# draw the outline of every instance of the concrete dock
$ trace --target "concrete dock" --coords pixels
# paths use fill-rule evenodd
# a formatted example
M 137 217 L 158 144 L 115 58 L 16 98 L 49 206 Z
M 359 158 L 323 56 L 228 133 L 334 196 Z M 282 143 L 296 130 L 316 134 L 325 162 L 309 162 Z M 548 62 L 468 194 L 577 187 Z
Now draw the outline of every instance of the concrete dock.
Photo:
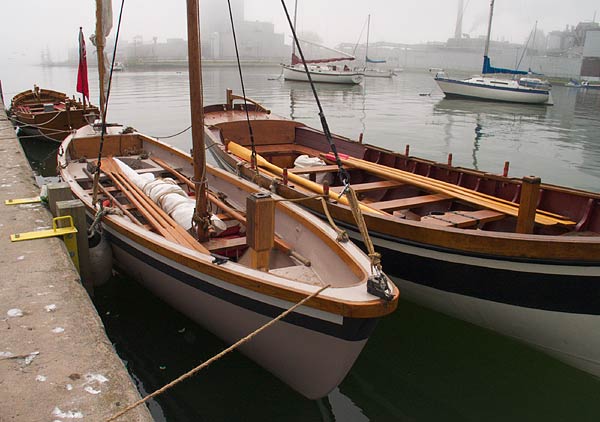
M 34 197 L 40 194 L 32 171 L 4 109 L 0 101 L 0 345 L 0 422 L 17 421 L 29 422 L 42 421 L 104 421 L 128 405 L 138 400 L 140 396 L 127 371 L 106 335 L 103 324 L 82 284 L 61 239 L 53 238 L 11 243 L 10 234 L 52 228 L 52 216 L 46 207 L 40 204 L 4 205 L 7 199 Z M 118 421 L 152 421 L 149 411 L 143 404 L 122 417 Z

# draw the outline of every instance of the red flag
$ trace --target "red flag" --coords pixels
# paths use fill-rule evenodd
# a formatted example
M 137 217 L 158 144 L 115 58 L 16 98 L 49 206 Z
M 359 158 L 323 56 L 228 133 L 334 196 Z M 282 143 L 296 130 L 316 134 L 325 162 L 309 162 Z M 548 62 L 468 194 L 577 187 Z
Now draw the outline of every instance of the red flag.
M 87 63 L 85 41 L 81 27 L 80 26 L 79 39 L 79 61 L 76 90 L 89 100 L 89 90 L 87 70 Z

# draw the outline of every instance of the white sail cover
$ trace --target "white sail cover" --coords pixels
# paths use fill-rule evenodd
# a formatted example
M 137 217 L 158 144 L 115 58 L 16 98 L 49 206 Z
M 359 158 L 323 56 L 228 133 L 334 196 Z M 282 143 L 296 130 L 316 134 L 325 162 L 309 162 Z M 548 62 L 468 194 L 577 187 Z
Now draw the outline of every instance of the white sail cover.
M 187 230 L 191 229 L 195 206 L 195 200 L 189 197 L 183 189 L 171 178 L 156 178 L 153 174 L 149 173 L 139 174 L 126 164 L 115 157 L 115 160 L 125 175 L 168 214 L 178 224 Z M 218 234 L 227 228 L 226 224 L 215 216 L 211 215 L 211 223 Z

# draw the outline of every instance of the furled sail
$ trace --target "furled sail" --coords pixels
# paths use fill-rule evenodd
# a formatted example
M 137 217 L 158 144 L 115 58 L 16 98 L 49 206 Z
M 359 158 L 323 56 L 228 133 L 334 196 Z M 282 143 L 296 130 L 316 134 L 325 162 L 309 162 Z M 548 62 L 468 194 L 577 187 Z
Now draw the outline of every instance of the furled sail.
M 114 158 L 114 160 L 119 166 L 128 179 L 141 189 L 182 227 L 187 230 L 191 230 L 195 206 L 195 200 L 189 197 L 186 193 L 173 179 L 167 178 L 157 178 L 151 173 L 139 174 L 121 160 Z M 213 215 L 211 218 L 211 222 L 217 233 L 221 232 L 227 228 L 226 224 Z
M 484 56 L 483 66 L 482 73 L 485 74 L 519 74 L 526 75 L 530 72 L 517 70 L 502 68 L 492 67 L 490 62 L 490 58 L 488 56 Z
M 299 40 L 300 42 L 309 46 L 311 50 L 315 51 L 313 55 L 319 54 L 320 56 L 327 52 L 335 53 L 335 56 L 331 57 L 307 58 L 308 55 L 305 55 L 306 61 L 307 64 L 324 63 L 334 62 L 339 61 L 348 61 L 355 60 L 355 57 L 351 55 L 344 52 L 320 45 L 309 41 L 303 40 Z M 291 65 L 302 64 L 302 59 L 292 52 Z

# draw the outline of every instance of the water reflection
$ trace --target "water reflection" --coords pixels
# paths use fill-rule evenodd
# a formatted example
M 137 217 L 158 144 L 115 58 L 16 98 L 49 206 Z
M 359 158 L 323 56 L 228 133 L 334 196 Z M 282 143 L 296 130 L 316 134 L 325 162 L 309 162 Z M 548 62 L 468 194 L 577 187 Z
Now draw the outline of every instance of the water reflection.
M 327 118 L 336 116 L 341 112 L 351 113 L 362 100 L 364 106 L 364 94 L 362 85 L 328 84 L 315 84 L 316 91 Z M 294 120 L 313 119 L 318 112 L 318 108 L 315 101 L 313 92 L 309 83 L 296 81 L 284 81 L 282 89 L 289 89 L 289 94 L 290 112 L 289 117 Z

